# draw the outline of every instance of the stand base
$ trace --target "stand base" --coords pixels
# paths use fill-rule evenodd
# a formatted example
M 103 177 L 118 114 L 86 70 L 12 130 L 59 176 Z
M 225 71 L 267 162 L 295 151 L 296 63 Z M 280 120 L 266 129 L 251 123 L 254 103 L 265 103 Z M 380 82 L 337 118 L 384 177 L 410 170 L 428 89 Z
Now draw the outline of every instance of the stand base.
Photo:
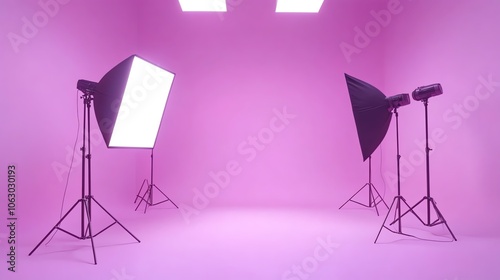
M 92 196 L 86 196 L 80 199 L 76 202 L 73 205 L 57 223 L 36 246 L 29 254 L 30 257 L 39 247 L 50 235 L 55 229 L 60 230 L 65 233 L 78 239 L 84 240 L 87 239 L 91 239 L 91 243 L 92 247 L 94 264 L 97 264 L 94 242 L 93 238 L 97 236 L 115 224 L 119 225 L 138 242 L 140 243 L 140 240 L 136 237 L 127 229 L 114 217 Z M 65 219 L 76 207 L 80 203 L 85 211 L 85 215 L 87 219 L 87 225 L 85 228 L 83 219 L 82 222 L 82 231 L 80 237 L 60 227 L 61 224 Z M 114 220 L 114 222 L 95 234 L 92 233 L 91 224 L 91 216 L 90 207 L 91 201 L 95 202 L 106 214 Z
M 386 203 L 375 187 L 372 183 L 367 183 L 353 195 L 343 204 L 338 208 L 341 209 L 350 201 L 365 207 L 371 208 L 375 208 L 376 210 L 377 216 L 379 216 L 379 213 L 377 205 L 382 202 L 386 207 L 388 209 L 389 209 L 388 205 Z M 368 187 L 368 204 L 365 204 L 352 199 L 359 193 L 366 187 Z M 376 196 L 373 194 L 376 193 Z
M 401 218 L 406 215 L 410 211 L 414 213 L 417 217 L 422 224 L 426 226 L 431 227 L 441 224 L 444 224 L 451 235 L 456 242 L 458 240 L 457 239 L 451 230 L 446 221 L 444 217 L 438 208 L 436 203 L 432 197 L 428 196 L 425 196 L 407 211 L 403 214 L 402 214 L 400 218 Z M 414 209 L 424 201 L 428 202 L 427 203 L 427 221 L 425 221 L 418 216 L 414 211 Z M 434 221 L 431 221 L 431 205 L 434 210 L 437 217 Z M 396 222 L 395 220 L 391 225 Z
M 139 198 L 140 200 L 135 209 L 136 212 L 142 202 L 145 202 L 144 213 L 146 213 L 148 207 L 153 206 L 164 203 L 169 201 L 177 208 L 179 207 L 160 189 L 154 184 L 149 184 L 148 180 L 146 179 L 145 179 L 142 184 L 140 189 L 134 201 L 134 205 L 136 203 Z M 153 202 L 153 190 L 155 189 L 158 191 L 163 195 L 164 199 L 158 202 Z M 143 191 L 144 186 L 147 186 L 145 191 L 143 195 L 141 195 L 142 189 Z
M 413 237 L 414 236 L 404 233 L 403 234 L 402 227 L 401 218 L 407 213 L 412 212 L 418 218 L 416 214 L 403 197 L 399 195 L 400 196 L 395 196 L 387 214 L 380 229 L 374 242 L 375 243 L 376 243 L 381 233 L 383 228 L 384 228 L 394 233 L 402 235 L 409 236 Z M 387 220 L 392 210 L 394 206 L 394 217 L 393 221 L 389 224 L 392 225 L 397 222 L 398 222 L 398 227 L 397 231 L 395 231 L 387 226 L 386 225 Z M 401 202 L 409 208 L 409 209 L 405 214 L 401 215 Z

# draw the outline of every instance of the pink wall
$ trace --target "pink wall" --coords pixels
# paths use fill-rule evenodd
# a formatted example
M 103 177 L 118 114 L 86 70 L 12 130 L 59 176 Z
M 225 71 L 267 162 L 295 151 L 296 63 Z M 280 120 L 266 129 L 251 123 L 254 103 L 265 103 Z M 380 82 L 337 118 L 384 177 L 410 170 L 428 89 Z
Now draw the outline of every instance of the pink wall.
M 137 49 L 137 17 L 131 1 L 68 1 L 2 1 L 0 11 L 2 41 L 0 40 L 2 100 L 0 107 L 2 139 L 0 163 L 2 167 L 2 178 L 5 178 L 7 164 L 16 164 L 18 171 L 18 217 L 22 219 L 20 229 L 38 226 L 48 227 L 47 221 L 55 221 L 58 216 L 77 130 L 77 118 L 76 103 L 79 107 L 79 117 L 82 118 L 82 101 L 77 98 L 76 83 L 78 79 L 98 80 L 109 68 Z M 109 204 L 131 198 L 122 192 L 128 181 L 135 180 L 135 168 L 134 159 L 129 151 L 112 151 L 106 149 L 99 132 L 95 130 L 92 144 L 94 195 Z M 75 159 L 65 204 L 67 209 L 80 196 L 81 182 L 81 157 Z M 81 144 L 81 128 L 78 132 L 79 140 L 76 149 L 78 155 Z M 92 113 L 93 130 L 98 129 Z M 20 231 L 19 235 L 28 234 L 27 230 Z M 0 205 L 5 210 L 3 198 Z M 13 44 L 10 38 L 16 38 Z M 7 211 L 2 211 L 2 218 Z
M 391 31 L 386 41 L 385 85 L 389 93 L 410 92 L 418 86 L 439 82 L 443 87 L 443 95 L 429 99 L 429 127 L 433 142 L 434 151 L 431 155 L 431 192 L 449 223 L 463 233 L 499 234 L 500 222 L 495 217 L 498 212 L 499 182 L 499 154 L 498 144 L 500 137 L 496 123 L 500 116 L 499 109 L 500 75 L 498 46 L 500 42 L 497 33 L 499 24 L 498 15 L 500 8 L 498 1 L 465 1 L 458 1 L 418 1 L 406 2 L 401 14 L 405 20 L 390 25 Z M 404 169 L 403 194 L 413 201 L 420 199 L 425 191 L 425 165 L 420 156 L 424 154 L 415 141 L 421 142 L 424 138 L 424 105 L 420 102 L 414 102 L 407 108 L 400 108 L 402 156 L 407 163 Z M 388 155 L 393 156 L 394 137 L 390 137 L 386 143 Z M 386 164 L 386 171 L 395 168 L 395 160 Z
M 111 67 L 132 53 L 137 53 L 177 74 L 157 142 L 155 181 L 176 203 L 193 206 L 194 193 L 214 186 L 210 172 L 219 173 L 230 163 L 230 183 L 210 198 L 208 208 L 218 206 L 338 206 L 366 181 L 366 165 L 362 161 L 343 73 L 348 73 L 372 83 L 388 95 L 411 91 L 419 85 L 441 82 L 446 94 L 431 100 L 431 127 L 445 130 L 446 140 L 438 145 L 432 157 L 433 194 L 452 225 L 467 233 L 500 232 L 498 222 L 486 220 L 495 209 L 498 177 L 495 172 L 498 151 L 494 124 L 496 95 L 492 93 L 458 126 L 457 114 L 448 112 L 456 103 L 471 102 L 480 76 L 498 78 L 498 67 L 495 63 L 497 44 L 494 34 L 498 5 L 483 0 L 479 3 L 434 1 L 435 8 L 428 8 L 429 1 L 326 1 L 321 13 L 316 15 L 274 14 L 272 1 L 230 1 L 230 11 L 225 14 L 180 13 L 177 1 L 74 1 L 60 1 L 55 8 L 46 13 L 37 1 L 2 1 L 0 12 L 0 33 L 4 35 L 0 43 L 2 96 L 5 102 L 0 102 L 2 140 L 0 166 L 15 163 L 19 168 L 19 213 L 27 221 L 26 226 L 48 226 L 46 222 L 57 218 L 66 177 L 58 177 L 52 166 L 56 162 L 66 166 L 69 149 L 73 147 L 76 130 L 76 99 L 76 81 L 81 78 L 97 81 Z M 142 180 L 149 175 L 149 152 L 143 150 L 107 150 L 98 136 L 93 149 L 93 181 L 97 198 L 114 209 L 133 210 L 131 202 Z M 402 156 L 408 156 L 416 147 L 413 140 L 423 138 L 423 106 L 415 102 L 401 111 Z M 395 171 L 393 129 L 392 125 L 381 151 L 375 152 L 375 184 L 383 189 L 383 182 L 378 170 L 382 154 L 382 175 Z M 421 164 L 405 180 L 404 187 L 411 204 L 423 195 L 425 170 Z M 33 15 L 39 26 L 16 53 L 7 35 L 11 33 L 22 34 L 24 17 L 33 22 Z M 70 205 L 79 195 L 80 169 L 79 165 L 72 173 L 66 205 Z M 281 124 L 274 110 L 285 109 L 297 117 Z M 253 148 L 248 137 L 260 134 L 266 145 Z M 395 190 L 386 181 L 386 199 L 390 201 Z
M 366 180 L 365 166 L 362 162 L 343 73 L 348 72 L 361 75 L 375 83 L 382 81 L 382 71 L 371 71 L 373 65 L 380 65 L 382 58 L 374 54 L 382 51 L 382 40 L 374 40 L 368 49 L 348 63 L 338 46 L 343 41 L 352 42 L 355 35 L 354 27 L 371 19 L 370 10 L 376 8 L 379 3 L 371 3 L 360 9 L 359 3 L 327 1 L 321 14 L 275 14 L 273 1 L 232 1 L 227 14 L 181 13 L 177 3 L 149 1 L 141 7 L 140 48 L 143 55 L 154 58 L 177 74 L 157 146 L 163 157 L 158 160 L 156 181 L 186 205 L 193 206 L 196 192 L 210 192 L 212 177 L 208 174 L 221 172 L 229 161 L 235 161 L 241 169 L 239 174 L 229 176 L 230 182 L 224 189 L 216 188 L 212 198 L 198 200 L 199 206 L 249 205 L 326 206 L 337 205 Z M 265 143 L 270 123 L 275 117 L 274 109 L 280 111 L 286 107 L 288 113 L 295 115 L 283 129 L 270 136 L 269 143 L 253 147 L 247 137 L 262 134 Z M 361 11 L 358 18 L 351 15 Z

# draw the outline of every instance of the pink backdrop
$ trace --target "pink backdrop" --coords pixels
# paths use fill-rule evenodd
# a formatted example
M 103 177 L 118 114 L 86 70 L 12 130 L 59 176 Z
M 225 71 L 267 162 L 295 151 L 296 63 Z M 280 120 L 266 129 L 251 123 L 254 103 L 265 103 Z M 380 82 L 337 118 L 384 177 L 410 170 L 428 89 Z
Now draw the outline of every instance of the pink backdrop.
M 98 80 L 112 67 L 131 54 L 136 53 L 177 74 L 164 116 L 155 151 L 155 182 L 183 209 L 180 213 L 192 221 L 215 207 L 237 206 L 300 207 L 337 207 L 367 181 L 367 166 L 362 160 L 344 77 L 345 72 L 371 83 L 388 95 L 411 91 L 419 86 L 439 82 L 444 87 L 444 94 L 429 100 L 429 118 L 434 144 L 431 158 L 432 194 L 456 233 L 478 236 L 500 235 L 500 221 L 494 218 L 499 209 L 498 132 L 500 77 L 497 28 L 500 5 L 495 1 L 326 1 L 320 14 L 275 14 L 273 1 L 229 1 L 229 13 L 181 13 L 177 1 L 55 1 L 4 1 L 0 3 L 1 92 L 0 113 L 1 146 L 0 163 L 5 181 L 6 165 L 16 164 L 18 171 L 18 199 L 19 235 L 35 242 L 58 217 L 74 142 L 77 135 L 77 104 L 81 124 L 82 103 L 77 97 L 76 84 L 78 79 Z M 133 199 L 143 179 L 149 176 L 149 152 L 145 150 L 106 149 L 92 114 L 93 135 L 92 150 L 94 195 L 120 217 L 134 210 Z M 421 145 L 424 138 L 423 104 L 415 101 L 400 110 L 401 153 L 403 158 L 403 193 L 412 205 L 425 193 L 425 167 Z M 374 182 L 390 202 L 395 193 L 395 146 L 393 122 L 381 149 L 374 152 Z M 80 160 L 78 156 L 74 162 L 65 203 L 65 209 L 78 199 L 80 191 Z M 0 218 L 5 219 L 6 199 L 0 199 Z M 252 145 L 252 136 L 260 142 Z

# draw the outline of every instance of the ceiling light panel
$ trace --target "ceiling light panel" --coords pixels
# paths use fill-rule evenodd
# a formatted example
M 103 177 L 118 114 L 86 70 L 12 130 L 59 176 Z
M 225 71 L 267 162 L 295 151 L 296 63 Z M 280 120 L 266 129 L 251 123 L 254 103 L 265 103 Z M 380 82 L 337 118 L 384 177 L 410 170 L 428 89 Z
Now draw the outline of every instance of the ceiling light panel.
M 277 0 L 276 12 L 281 13 L 318 13 L 324 1 L 325 0 Z
M 179 0 L 180 6 L 181 4 L 181 9 L 185 12 L 226 12 L 227 10 L 227 6 L 225 0 Z

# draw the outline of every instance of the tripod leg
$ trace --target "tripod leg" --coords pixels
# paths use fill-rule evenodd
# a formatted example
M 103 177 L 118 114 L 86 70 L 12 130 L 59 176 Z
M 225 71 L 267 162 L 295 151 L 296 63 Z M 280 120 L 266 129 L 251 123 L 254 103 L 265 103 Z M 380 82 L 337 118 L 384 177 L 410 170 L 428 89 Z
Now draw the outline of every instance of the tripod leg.
M 451 230 L 446 221 L 444 217 L 441 213 L 436 204 L 434 200 L 431 197 L 431 201 L 434 208 L 438 216 L 438 219 L 444 223 L 446 227 L 455 241 L 457 241 L 457 239 Z
M 105 212 L 119 225 L 128 233 L 137 241 L 140 242 L 140 240 L 136 237 L 127 229 L 112 215 L 93 197 L 90 197 L 90 199 L 91 199 Z
M 143 201 L 143 200 L 142 196 L 141 199 L 137 205 L 135 209 L 136 212 L 137 210 L 140 206 Z
M 374 197 L 372 188 L 373 186 L 373 184 L 369 183 L 368 198 L 369 203 L 368 204 L 369 207 L 373 207 L 376 206 Z M 378 211 L 377 209 L 377 213 L 378 215 Z
M 30 257 L 38 248 L 47 238 L 53 231 L 59 227 L 59 226 L 63 221 L 72 211 L 80 202 L 83 203 L 83 200 L 81 199 L 74 203 L 74 204 L 66 213 L 56 224 L 46 235 L 36 246 L 29 254 Z
M 423 198 L 413 206 L 411 207 L 409 206 L 405 200 L 403 200 L 405 204 L 406 204 L 409 209 L 399 217 L 392 222 L 391 225 L 398 221 L 403 217 L 410 212 L 412 212 L 422 224 L 426 225 L 424 221 L 415 213 L 414 208 L 415 208 L 421 203 L 425 200 L 425 197 Z
M 386 203 L 385 201 L 380 194 L 377 189 L 373 186 L 373 188 L 377 194 L 378 196 L 379 197 L 380 197 L 382 202 L 383 202 L 387 209 L 389 209 L 389 207 Z
M 379 216 L 378 206 L 376 205 L 379 203 L 377 203 L 374 195 L 372 189 L 373 185 L 371 184 L 370 183 L 369 190 L 369 203 L 370 207 L 372 207 L 374 206 L 376 210 L 377 216 Z M 374 204 L 373 205 L 373 206 L 370 205 Z
M 148 184 L 147 198 L 144 209 L 144 215 L 146 212 L 148 207 L 152 205 L 153 201 L 152 192 L 153 191 L 152 186 L 153 186 L 151 183 L 149 186 Z M 145 196 L 146 198 L 146 193 Z
M 149 199 L 151 196 L 151 190 L 149 186 L 148 188 L 148 200 L 146 200 L 144 208 L 144 215 L 147 211 L 147 209 L 149 205 Z
M 151 204 L 152 198 L 152 185 L 149 184 L 146 191 L 141 199 L 141 201 L 137 207 L 136 206 L 136 210 L 137 210 L 140 204 L 144 201 L 145 203 L 144 210 L 144 214 L 146 213 L 147 209 Z M 147 199 L 144 198 L 147 197 Z
M 141 185 L 140 190 L 138 192 L 134 201 L 134 203 L 136 203 L 138 198 L 140 197 L 143 198 L 143 197 L 139 195 L 141 194 L 144 184 L 146 183 L 147 186 L 149 186 L 149 184 L 146 178 Z
M 168 199 L 162 202 L 169 201 L 177 208 L 179 208 L 173 201 L 173 200 L 168 197 L 164 192 L 155 185 L 153 185 L 163 196 L 167 198 Z
M 410 212 L 412 212 L 423 224 L 423 222 L 420 218 L 413 210 L 413 208 L 416 206 L 410 207 L 409 205 L 403 197 L 400 198 L 403 202 L 409 210 L 408 210 L 403 214 L 399 216 L 396 220 L 391 223 L 391 225 L 397 222 L 401 223 L 400 221 L 404 215 L 405 215 Z M 401 234 L 401 229 L 400 231 Z M 399 227 L 401 228 L 401 226 Z
M 145 213 L 149 203 L 148 201 L 150 196 L 151 189 L 151 185 L 148 184 L 145 192 L 143 196 L 139 196 L 139 193 L 136 198 L 137 201 L 137 198 L 140 198 L 140 200 L 138 204 L 135 209 L 136 212 L 138 208 L 139 208 L 143 201 L 144 202 L 146 203 L 145 207 L 144 212 Z M 148 197 L 148 200 L 145 199 L 145 197 Z M 141 185 L 141 189 L 142 191 L 142 187 Z M 146 179 L 145 181 L 147 181 Z
M 89 208 L 87 204 L 89 200 L 89 198 L 87 198 L 84 203 L 86 215 L 87 215 L 87 222 L 88 220 L 87 228 L 91 241 L 92 248 L 93 254 L 94 263 L 95 265 L 97 264 L 96 257 L 95 249 L 91 227 L 91 218 Z
M 386 215 L 386 216 L 378 233 L 374 242 L 375 243 L 376 243 L 387 220 L 390 214 L 391 210 L 393 207 L 396 201 L 397 197 L 394 197 L 393 202 L 392 202 L 387 214 Z
M 401 214 L 401 198 L 399 195 L 396 204 L 396 209 L 394 213 L 394 219 L 392 223 L 389 225 L 393 225 L 397 219 L 398 223 L 398 233 L 402 233 L 402 224 L 400 220 Z M 398 217 L 396 220 L 396 216 Z
M 368 183 L 367 183 L 362 187 L 353 195 L 343 204 L 339 207 L 339 209 L 343 208 L 350 200 L 351 202 L 353 198 L 362 190 L 368 185 L 370 184 Z

